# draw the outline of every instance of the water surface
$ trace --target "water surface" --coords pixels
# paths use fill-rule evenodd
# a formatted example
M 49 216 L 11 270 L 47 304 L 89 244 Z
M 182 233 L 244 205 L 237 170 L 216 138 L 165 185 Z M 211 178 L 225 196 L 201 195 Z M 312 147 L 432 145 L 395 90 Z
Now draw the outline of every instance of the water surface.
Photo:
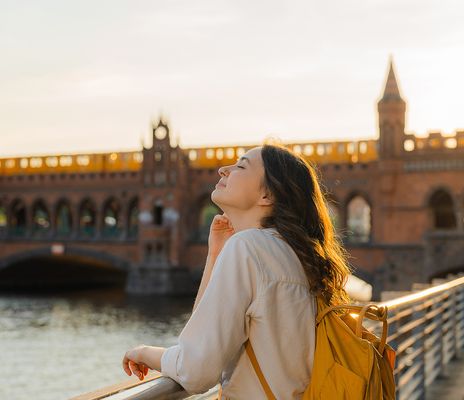
M 194 297 L 129 296 L 121 289 L 94 289 L 65 293 L 43 294 L 17 294 L 0 292 L 0 399 L 20 400 L 25 399 L 45 400 L 64 399 L 128 379 L 121 367 L 122 358 L 126 350 L 141 343 L 159 346 L 168 346 L 176 343 L 177 337 L 191 313 Z

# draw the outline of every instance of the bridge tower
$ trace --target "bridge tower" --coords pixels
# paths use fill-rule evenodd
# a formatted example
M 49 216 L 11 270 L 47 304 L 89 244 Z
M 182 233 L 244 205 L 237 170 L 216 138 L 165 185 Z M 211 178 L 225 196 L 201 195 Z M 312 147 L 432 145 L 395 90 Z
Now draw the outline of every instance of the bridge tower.
M 143 146 L 143 161 L 141 171 L 140 208 L 139 220 L 140 224 L 138 257 L 140 261 L 137 267 L 131 270 L 128 279 L 127 288 L 128 292 L 143 293 L 192 293 L 192 284 L 188 269 L 180 265 L 180 254 L 182 254 L 182 246 L 185 241 L 184 235 L 187 229 L 183 215 L 183 207 L 189 192 L 188 187 L 188 161 L 178 143 L 172 147 L 170 139 L 170 129 L 166 120 L 161 116 L 152 126 L 152 144 L 147 147 Z
M 406 103 L 401 96 L 395 73 L 395 70 L 392 58 L 390 58 L 389 69 L 382 97 L 378 102 L 379 141 L 379 159 L 397 159 L 401 157 L 404 152 L 405 126 Z

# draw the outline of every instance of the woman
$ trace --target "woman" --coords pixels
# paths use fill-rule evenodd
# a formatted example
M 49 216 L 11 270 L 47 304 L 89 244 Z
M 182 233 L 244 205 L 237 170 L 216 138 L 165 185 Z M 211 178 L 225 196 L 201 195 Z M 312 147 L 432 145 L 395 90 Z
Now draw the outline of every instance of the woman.
M 315 294 L 321 294 L 330 305 L 350 301 L 343 287 L 350 272 L 345 254 L 336 237 L 314 168 L 301 157 L 281 145 L 268 143 L 248 151 L 235 164 L 219 168 L 220 179 L 211 195 L 212 200 L 225 214 L 215 216 L 211 225 L 208 243 L 209 249 L 203 276 L 191 316 L 180 335 L 178 344 L 167 348 L 148 346 L 140 346 L 128 351 L 122 362 L 127 375 L 134 373 L 142 380 L 149 368 L 157 370 L 177 381 L 191 394 L 204 392 L 218 383 L 222 383 L 222 399 L 266 399 L 265 393 L 244 349 L 244 343 L 249 339 L 266 380 L 277 399 L 299 399 L 310 381 L 315 349 L 315 315 L 317 311 Z

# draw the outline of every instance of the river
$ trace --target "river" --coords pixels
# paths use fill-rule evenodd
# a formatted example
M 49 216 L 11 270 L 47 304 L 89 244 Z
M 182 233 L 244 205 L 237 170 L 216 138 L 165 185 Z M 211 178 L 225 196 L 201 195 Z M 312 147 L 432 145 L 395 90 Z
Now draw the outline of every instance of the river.
M 0 400 L 20 400 L 24 399 L 45 400 L 64 399 L 128 379 L 121 366 L 122 358 L 126 350 L 141 343 L 159 346 L 168 346 L 176 343 L 177 337 L 190 315 L 195 298 L 184 297 L 128 296 L 122 289 L 95 289 L 62 293 L 34 294 L 28 293 L 19 295 L 0 291 Z

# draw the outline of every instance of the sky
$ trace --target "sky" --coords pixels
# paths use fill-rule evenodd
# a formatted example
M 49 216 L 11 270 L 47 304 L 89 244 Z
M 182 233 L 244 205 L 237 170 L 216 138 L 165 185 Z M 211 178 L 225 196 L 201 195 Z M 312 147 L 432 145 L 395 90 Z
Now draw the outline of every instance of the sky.
M 184 148 L 201 146 L 260 143 L 267 137 L 278 138 L 285 142 L 370 139 L 378 138 L 376 103 L 382 92 L 388 69 L 389 56 L 393 57 L 400 89 L 408 105 L 405 131 L 422 136 L 437 129 L 448 135 L 464 127 L 463 97 L 464 79 L 464 3 L 460 0 L 330 0 L 320 1 L 228 0 L 138 0 L 126 1 L 0 0 L 0 157 L 31 155 L 139 150 L 142 142 L 151 146 L 151 124 L 162 114 L 169 122 L 172 143 Z

